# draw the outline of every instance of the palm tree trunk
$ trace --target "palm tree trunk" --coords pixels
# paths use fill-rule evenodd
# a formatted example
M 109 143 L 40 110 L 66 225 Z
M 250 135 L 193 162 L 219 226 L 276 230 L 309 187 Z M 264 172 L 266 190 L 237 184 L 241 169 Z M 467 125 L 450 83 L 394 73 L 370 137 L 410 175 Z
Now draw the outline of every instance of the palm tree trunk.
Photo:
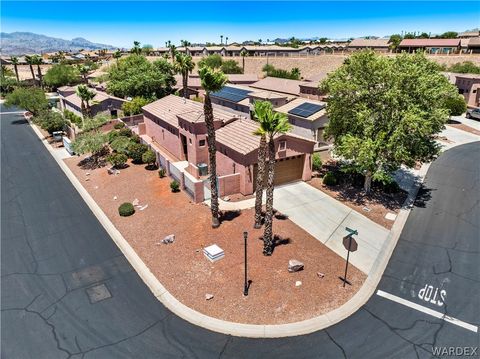
M 19 83 L 19 79 L 18 68 L 16 64 L 14 65 L 14 69 L 16 77 L 17 83 Z
M 188 72 L 182 72 L 183 91 L 183 95 L 185 99 L 187 99 L 187 95 L 188 79 Z
M 369 170 L 368 170 L 365 176 L 364 186 L 364 190 L 366 194 L 369 194 L 371 189 L 372 177 L 372 172 Z
M 33 65 L 31 64 L 29 65 L 30 67 L 31 72 L 34 85 L 37 83 L 35 76 L 34 69 L 33 70 Z
M 211 100 L 208 93 L 206 93 L 204 99 L 204 105 L 205 121 L 207 129 L 207 137 L 209 156 L 210 176 L 211 198 L 212 228 L 216 228 L 220 226 L 219 215 L 218 190 L 217 186 L 216 163 L 216 150 L 215 131 L 213 117 L 213 111 L 212 107 Z
M 40 65 L 37 64 L 37 69 L 39 77 L 39 83 L 41 88 L 43 88 L 43 76 L 42 74 Z
M 266 205 L 265 224 L 263 240 L 264 242 L 263 254 L 266 256 L 270 256 L 273 251 L 273 198 L 274 186 L 275 164 L 275 147 L 273 137 L 270 137 L 268 145 L 269 152 L 268 171 L 268 175 L 266 197 Z
M 242 60 L 243 73 L 245 73 L 245 55 L 244 57 L 243 55 Z
M 258 154 L 257 174 L 256 183 L 256 188 L 255 211 L 255 221 L 254 228 L 259 229 L 262 224 L 262 200 L 264 184 L 265 176 L 265 165 L 267 145 L 266 140 L 266 136 L 262 135 L 260 139 L 260 144 Z

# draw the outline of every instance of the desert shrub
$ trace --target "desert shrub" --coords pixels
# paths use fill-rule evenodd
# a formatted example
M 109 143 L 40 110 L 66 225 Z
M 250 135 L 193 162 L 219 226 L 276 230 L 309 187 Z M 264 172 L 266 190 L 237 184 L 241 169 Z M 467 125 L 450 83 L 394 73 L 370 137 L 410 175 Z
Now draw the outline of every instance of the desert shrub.
M 44 130 L 51 134 L 56 131 L 62 131 L 67 123 L 66 121 L 60 113 L 47 110 L 48 111 L 43 111 L 37 116 L 33 118 L 34 123 L 40 126 Z
M 133 133 L 131 137 L 131 141 L 135 143 L 140 143 L 140 136 L 134 133 Z
M 133 133 L 129 128 L 124 128 L 126 127 L 119 129 L 119 135 L 122 136 L 128 137 L 132 137 Z
M 149 166 L 153 165 L 156 161 L 156 157 L 155 153 L 151 150 L 150 149 L 143 153 L 142 158 L 142 162 L 149 165 Z
M 125 127 L 125 123 L 123 122 L 117 122 L 116 124 L 115 122 L 114 129 L 121 129 Z
M 108 131 L 107 138 L 109 143 L 111 143 L 119 136 L 119 132 L 114 130 L 113 130 L 109 132 Z
M 323 178 L 323 184 L 327 185 L 328 186 L 333 186 L 337 184 L 337 179 L 334 173 L 332 172 L 327 172 Z
M 164 178 L 166 176 L 166 172 L 165 169 L 161 168 L 160 168 L 158 172 L 160 178 Z
M 124 217 L 133 215 L 135 212 L 135 210 L 133 204 L 126 202 L 119 206 L 118 211 L 120 216 L 124 216 Z
M 122 136 L 118 136 L 110 143 L 110 147 L 111 147 L 113 151 L 127 155 L 129 152 L 129 147 L 132 143 L 128 137 Z
M 121 153 L 113 153 L 108 156 L 107 157 L 107 161 L 113 166 L 117 168 L 121 168 L 125 166 L 126 163 L 128 158 L 125 154 Z
M 179 187 L 180 187 L 179 183 L 175 180 L 173 180 L 170 184 L 171 191 L 174 193 L 179 191 Z
M 458 95 L 456 96 L 447 98 L 445 102 L 446 102 L 446 106 L 450 112 L 450 115 L 454 116 L 458 116 L 461 115 L 466 112 L 467 108 L 467 107 L 464 96 L 462 95 Z
M 315 171 L 320 171 L 322 167 L 322 161 L 320 156 L 318 153 L 314 153 L 312 157 L 312 169 Z
M 146 105 L 150 102 L 149 100 L 142 97 L 134 97 L 131 101 L 127 102 L 124 102 L 122 106 L 122 111 L 124 112 L 125 116 L 130 116 L 140 114 L 142 113 L 142 107 Z
M 134 163 L 142 163 L 142 157 L 144 153 L 148 150 L 148 146 L 144 144 L 136 143 L 131 143 L 128 147 L 128 156 L 132 159 Z
M 76 124 L 77 126 L 81 127 L 82 123 L 83 122 L 81 117 L 70 111 L 65 109 L 63 113 L 65 119 L 66 119 L 72 123 Z

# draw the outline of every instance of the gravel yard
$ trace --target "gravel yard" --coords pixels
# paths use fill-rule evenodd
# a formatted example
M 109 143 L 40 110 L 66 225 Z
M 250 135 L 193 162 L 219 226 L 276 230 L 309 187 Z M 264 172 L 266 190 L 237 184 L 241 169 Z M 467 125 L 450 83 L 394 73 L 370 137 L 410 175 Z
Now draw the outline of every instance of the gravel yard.
M 146 171 L 143 165 L 133 165 L 121 171 L 119 175 L 108 175 L 106 168 L 85 171 L 76 164 L 84 157 L 73 157 L 64 160 L 84 186 L 162 284 L 182 303 L 204 314 L 235 322 L 257 324 L 276 324 L 300 321 L 328 312 L 348 301 L 361 286 L 366 276 L 353 266 L 349 266 L 349 279 L 354 285 L 343 288 L 338 276 L 343 275 L 345 261 L 288 219 L 274 219 L 274 232 L 282 239 L 271 257 L 263 257 L 262 250 L 261 231 L 252 228 L 253 210 L 230 214 L 219 229 L 212 229 L 210 223 L 210 210 L 205 205 L 192 203 L 186 193 L 170 193 L 170 178 L 159 179 L 156 171 Z M 244 264 L 242 232 L 248 230 L 249 278 L 252 282 L 248 297 L 243 296 L 243 268 Z M 225 257 L 214 263 L 209 262 L 202 253 L 202 248 L 215 243 L 225 251 Z M 122 202 L 133 202 L 136 198 L 141 206 L 149 205 L 143 210 L 136 209 L 136 213 L 129 217 L 120 217 L 117 210 Z M 287 271 L 289 259 L 296 259 L 304 263 L 305 270 L 293 273 Z M 160 244 L 161 239 L 173 233 L 176 238 L 173 244 Z M 214 298 L 207 301 L 206 294 L 212 294 Z M 300 286 L 296 286 L 297 281 L 303 282 Z M 324 273 L 321 279 L 317 272 Z

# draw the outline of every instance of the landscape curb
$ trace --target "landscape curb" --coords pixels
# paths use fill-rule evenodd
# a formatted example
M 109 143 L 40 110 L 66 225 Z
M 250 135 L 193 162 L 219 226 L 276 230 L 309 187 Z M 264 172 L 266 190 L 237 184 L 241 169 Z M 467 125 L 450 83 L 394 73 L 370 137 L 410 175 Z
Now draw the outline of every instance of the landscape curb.
M 31 127 L 88 206 L 132 266 L 157 299 L 166 307 L 176 315 L 193 324 L 217 332 L 234 336 L 256 338 L 274 338 L 295 336 L 309 334 L 326 328 L 347 318 L 363 306 L 374 293 L 397 243 L 421 184 L 421 182 L 417 182 L 414 187 L 410 190 L 404 206 L 400 211 L 383 247 L 367 277 L 366 281 L 355 295 L 347 302 L 335 310 L 317 317 L 293 323 L 274 325 L 258 325 L 230 322 L 207 316 L 192 309 L 181 303 L 170 293 L 166 289 L 153 274 L 113 224 L 61 158 L 60 159 L 39 130 L 24 112 L 24 116 L 29 122 Z M 421 179 L 428 169 L 429 165 L 424 165 L 420 171 Z

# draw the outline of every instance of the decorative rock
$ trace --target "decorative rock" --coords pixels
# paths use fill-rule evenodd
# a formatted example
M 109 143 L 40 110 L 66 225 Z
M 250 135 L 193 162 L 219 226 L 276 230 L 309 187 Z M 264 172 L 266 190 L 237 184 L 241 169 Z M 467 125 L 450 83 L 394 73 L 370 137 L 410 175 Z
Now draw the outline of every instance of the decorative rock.
M 395 221 L 395 220 L 397 216 L 396 214 L 392 213 L 391 214 L 390 212 L 386 214 L 385 217 L 388 220 Z
M 141 211 L 145 210 L 148 206 L 148 204 L 145 205 L 139 208 L 140 212 Z
M 139 200 L 136 198 L 135 198 L 132 203 L 132 205 L 136 206 L 139 205 Z
M 371 209 L 367 207 L 363 207 L 362 209 L 364 210 L 362 211 L 369 212 L 371 211 Z
M 89 176 L 90 174 L 90 172 L 86 172 L 86 176 Z
M 227 202 L 230 201 L 230 197 L 228 196 L 224 197 L 223 200 Z
M 175 240 L 175 236 L 176 235 L 172 234 L 167 236 L 161 241 L 164 245 L 165 244 L 173 243 Z
M 98 189 L 100 187 L 96 186 L 95 185 L 94 189 Z
M 298 260 L 292 259 L 293 260 L 289 260 L 288 269 L 289 272 L 291 273 L 300 271 L 304 269 L 304 264 Z
M 214 295 L 212 294 L 208 294 L 208 292 L 205 296 L 205 298 L 207 301 L 213 299 L 214 297 Z
M 117 200 L 117 198 L 119 197 L 115 196 L 114 195 L 113 200 Z
M 295 284 L 296 287 L 300 287 L 302 284 L 302 282 L 300 281 L 296 281 Z
M 324 278 L 325 274 L 320 272 L 317 272 L 317 276 L 320 278 Z
M 90 181 L 90 178 L 86 178 L 85 181 Z

